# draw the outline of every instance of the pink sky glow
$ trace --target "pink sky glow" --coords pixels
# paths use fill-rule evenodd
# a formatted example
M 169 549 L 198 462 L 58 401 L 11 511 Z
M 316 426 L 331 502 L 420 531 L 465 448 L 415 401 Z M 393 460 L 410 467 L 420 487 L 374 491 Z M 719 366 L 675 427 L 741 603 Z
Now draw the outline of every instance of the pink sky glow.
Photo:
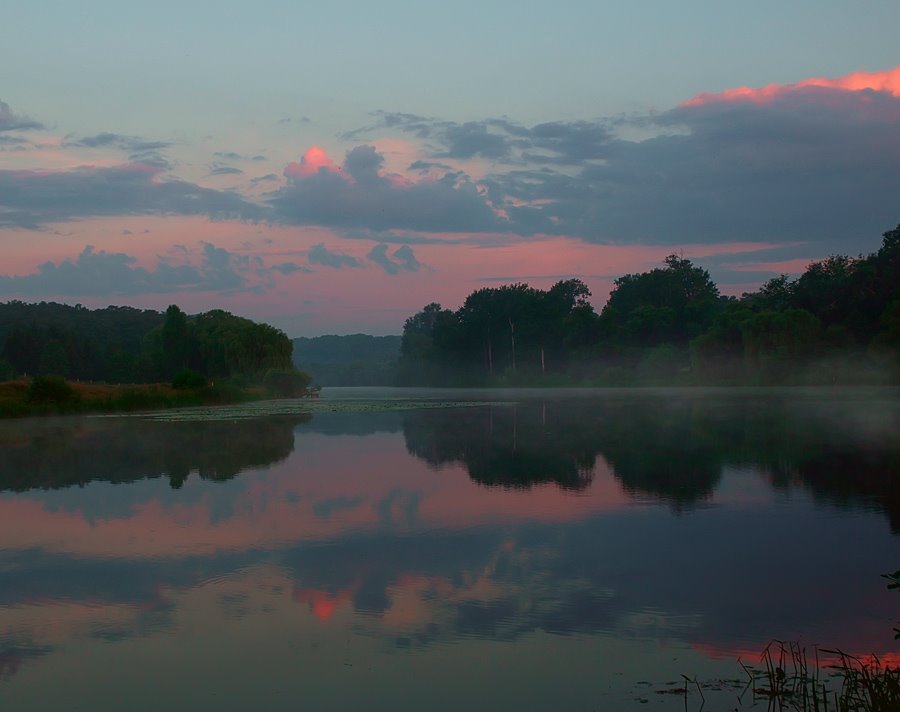
M 652 138 L 620 140 L 606 120 L 549 122 L 531 127 L 506 118 L 458 123 L 411 114 L 376 113 L 371 125 L 331 139 L 300 123 L 295 140 L 261 145 L 262 130 L 244 132 L 245 146 L 217 146 L 211 137 L 193 142 L 181 138 L 157 140 L 110 132 L 86 136 L 48 128 L 4 103 L 0 132 L 0 240 L 4 249 L 0 299 L 51 300 L 97 307 L 118 303 L 160 310 L 174 302 L 191 313 L 218 307 L 274 324 L 292 336 L 328 333 L 400 333 L 404 320 L 432 301 L 456 309 L 474 289 L 522 281 L 542 289 L 561 279 L 582 278 L 600 310 L 618 276 L 658 267 L 666 255 L 677 252 L 708 268 L 724 294 L 755 290 L 768 274 L 799 273 L 812 261 L 834 253 L 857 254 L 877 245 L 878 236 L 899 217 L 887 201 L 872 198 L 867 179 L 891 192 L 870 162 L 889 161 L 900 96 L 900 67 L 698 94 L 670 111 L 636 118 L 633 123 Z M 822 101 L 818 114 L 786 106 L 768 129 L 766 112 L 746 118 L 746 136 L 709 108 L 727 102 L 761 106 L 812 88 L 829 88 L 853 99 L 871 94 L 883 100 L 864 110 L 856 103 Z M 871 227 L 839 231 L 836 218 L 852 214 L 853 190 L 860 194 Z M 166 283 L 159 269 L 189 265 L 198 272 L 194 282 Z M 847 186 L 827 184 L 837 199 L 808 185 L 811 176 L 846 175 Z M 784 176 L 796 167 L 796 198 Z M 686 122 L 684 133 L 671 133 L 670 125 Z M 804 135 L 802 121 L 814 121 Z
M 770 84 L 759 88 L 741 87 L 726 90 L 721 92 L 701 93 L 682 103 L 681 106 L 696 106 L 708 103 L 727 101 L 745 101 L 757 103 L 766 103 L 801 89 L 813 87 L 851 91 L 871 90 L 890 94 L 895 97 L 900 97 L 900 66 L 889 70 L 872 72 L 858 71 L 836 78 L 813 77 L 789 84 Z

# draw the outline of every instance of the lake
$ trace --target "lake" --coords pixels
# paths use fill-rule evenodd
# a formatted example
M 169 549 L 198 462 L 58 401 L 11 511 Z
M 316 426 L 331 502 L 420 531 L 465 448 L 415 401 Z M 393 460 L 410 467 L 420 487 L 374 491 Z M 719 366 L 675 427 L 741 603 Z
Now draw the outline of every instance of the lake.
M 318 402 L 285 401 L 124 417 L 87 417 L 0 421 L 0 709 L 205 710 L 699 709 L 700 695 L 681 676 L 698 680 L 711 709 L 755 708 L 740 661 L 754 664 L 773 638 L 900 660 L 893 629 L 900 619 L 900 596 L 880 574 L 900 569 L 900 393 L 895 389 L 490 390 L 326 389 Z

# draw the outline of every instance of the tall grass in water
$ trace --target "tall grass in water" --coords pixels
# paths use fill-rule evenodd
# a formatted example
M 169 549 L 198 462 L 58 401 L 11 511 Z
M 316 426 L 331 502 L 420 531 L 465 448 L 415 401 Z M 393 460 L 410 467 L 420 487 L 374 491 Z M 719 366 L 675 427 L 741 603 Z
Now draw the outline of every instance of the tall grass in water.
M 749 677 L 755 701 L 761 698 L 768 701 L 767 709 L 772 712 L 785 710 L 799 712 L 900 712 L 900 669 L 885 664 L 876 656 L 861 658 L 836 650 L 814 648 L 812 660 L 806 649 L 796 642 L 772 641 L 761 654 L 761 669 L 752 669 L 742 665 Z M 830 657 L 827 664 L 821 664 L 819 652 Z

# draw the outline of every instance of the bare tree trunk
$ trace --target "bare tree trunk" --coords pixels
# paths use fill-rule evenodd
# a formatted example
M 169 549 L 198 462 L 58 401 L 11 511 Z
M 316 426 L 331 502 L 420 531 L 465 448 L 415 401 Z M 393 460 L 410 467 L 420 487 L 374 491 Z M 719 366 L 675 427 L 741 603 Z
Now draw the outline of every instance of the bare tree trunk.
M 541 355 L 541 366 L 542 376 L 546 374 L 545 367 L 545 356 L 544 347 L 542 346 L 540 351 Z

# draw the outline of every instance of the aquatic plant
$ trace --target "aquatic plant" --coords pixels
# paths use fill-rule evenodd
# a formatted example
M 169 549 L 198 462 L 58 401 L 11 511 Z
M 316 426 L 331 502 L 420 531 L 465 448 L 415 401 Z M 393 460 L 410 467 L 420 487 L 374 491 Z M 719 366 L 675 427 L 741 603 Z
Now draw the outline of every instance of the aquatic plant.
M 738 660 L 748 678 L 743 692 L 738 698 L 739 707 L 758 708 L 760 703 L 765 704 L 767 712 L 893 712 L 900 710 L 900 669 L 887 664 L 876 655 L 858 657 L 837 649 L 813 647 L 811 653 L 797 641 L 772 640 L 761 652 L 759 666 L 751 667 Z M 689 682 L 693 682 L 701 693 L 700 710 L 706 700 L 701 696 L 704 685 L 709 689 L 721 689 L 715 686 L 682 676 Z M 686 709 L 688 685 L 683 689 Z M 748 691 L 752 694 L 749 700 L 744 699 Z

